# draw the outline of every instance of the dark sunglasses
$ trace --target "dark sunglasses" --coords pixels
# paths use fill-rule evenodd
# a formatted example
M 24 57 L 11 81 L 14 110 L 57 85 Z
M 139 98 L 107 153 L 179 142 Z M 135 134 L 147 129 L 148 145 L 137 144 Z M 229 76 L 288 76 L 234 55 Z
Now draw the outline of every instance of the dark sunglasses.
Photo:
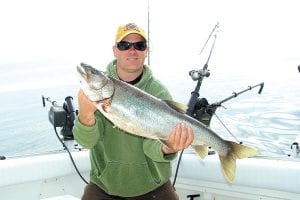
M 133 46 L 135 50 L 141 51 L 145 51 L 147 47 L 147 43 L 143 41 L 142 42 L 138 42 L 132 43 L 124 41 L 120 41 L 122 42 L 117 43 L 116 47 L 117 45 L 117 47 L 120 51 L 124 51 L 129 49 Z

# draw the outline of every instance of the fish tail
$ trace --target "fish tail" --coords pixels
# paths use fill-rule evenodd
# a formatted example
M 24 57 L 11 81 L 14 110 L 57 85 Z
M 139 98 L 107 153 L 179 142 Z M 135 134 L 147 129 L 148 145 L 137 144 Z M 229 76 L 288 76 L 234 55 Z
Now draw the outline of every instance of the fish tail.
M 221 163 L 222 170 L 227 181 L 231 183 L 233 180 L 235 176 L 236 166 L 236 159 L 241 159 L 243 158 L 256 156 L 258 153 L 256 149 L 239 144 L 231 141 L 227 141 L 230 147 L 230 151 L 224 156 L 220 155 L 219 156 Z

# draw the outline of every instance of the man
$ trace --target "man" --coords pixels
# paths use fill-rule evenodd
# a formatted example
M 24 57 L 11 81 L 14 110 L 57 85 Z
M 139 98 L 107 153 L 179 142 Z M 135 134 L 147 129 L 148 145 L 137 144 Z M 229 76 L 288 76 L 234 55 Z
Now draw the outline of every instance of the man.
M 90 149 L 91 170 L 90 175 L 90 182 L 86 187 L 82 199 L 87 200 L 114 199 L 144 199 L 142 200 L 153 199 L 176 200 L 178 197 L 170 181 L 171 173 L 171 162 L 176 156 L 177 152 L 188 147 L 193 140 L 194 136 L 192 130 L 184 124 L 180 123 L 170 131 L 170 136 L 167 142 L 168 146 L 162 144 L 158 141 L 128 134 L 117 128 L 102 115 L 85 95 L 81 89 L 78 94 L 79 114 L 74 126 L 73 133 L 78 143 L 85 147 Z M 107 67 L 107 73 L 111 76 L 133 85 L 161 99 L 171 99 L 171 95 L 167 90 L 159 81 L 154 78 L 150 69 L 144 62 L 148 52 L 146 36 L 144 30 L 139 27 L 136 24 L 131 23 L 118 27 L 113 51 L 115 58 Z

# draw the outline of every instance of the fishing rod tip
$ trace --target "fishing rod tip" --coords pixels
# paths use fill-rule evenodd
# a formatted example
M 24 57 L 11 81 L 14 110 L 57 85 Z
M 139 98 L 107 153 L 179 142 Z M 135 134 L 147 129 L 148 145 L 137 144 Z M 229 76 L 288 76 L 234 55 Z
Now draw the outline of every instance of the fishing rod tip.
M 259 85 L 261 86 L 258 92 L 258 94 L 261 94 L 264 87 L 264 82 L 263 82 Z

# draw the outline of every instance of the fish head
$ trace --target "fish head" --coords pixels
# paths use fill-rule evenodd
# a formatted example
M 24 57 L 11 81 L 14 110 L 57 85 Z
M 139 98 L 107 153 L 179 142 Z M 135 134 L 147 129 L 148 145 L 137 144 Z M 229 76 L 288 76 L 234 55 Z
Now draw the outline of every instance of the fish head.
M 103 73 L 103 72 L 96 69 L 89 65 L 82 63 L 77 67 L 77 69 L 81 83 L 81 87 L 86 96 L 92 101 L 96 102 L 104 100 L 112 97 L 114 92 L 114 85 L 112 80 Z

